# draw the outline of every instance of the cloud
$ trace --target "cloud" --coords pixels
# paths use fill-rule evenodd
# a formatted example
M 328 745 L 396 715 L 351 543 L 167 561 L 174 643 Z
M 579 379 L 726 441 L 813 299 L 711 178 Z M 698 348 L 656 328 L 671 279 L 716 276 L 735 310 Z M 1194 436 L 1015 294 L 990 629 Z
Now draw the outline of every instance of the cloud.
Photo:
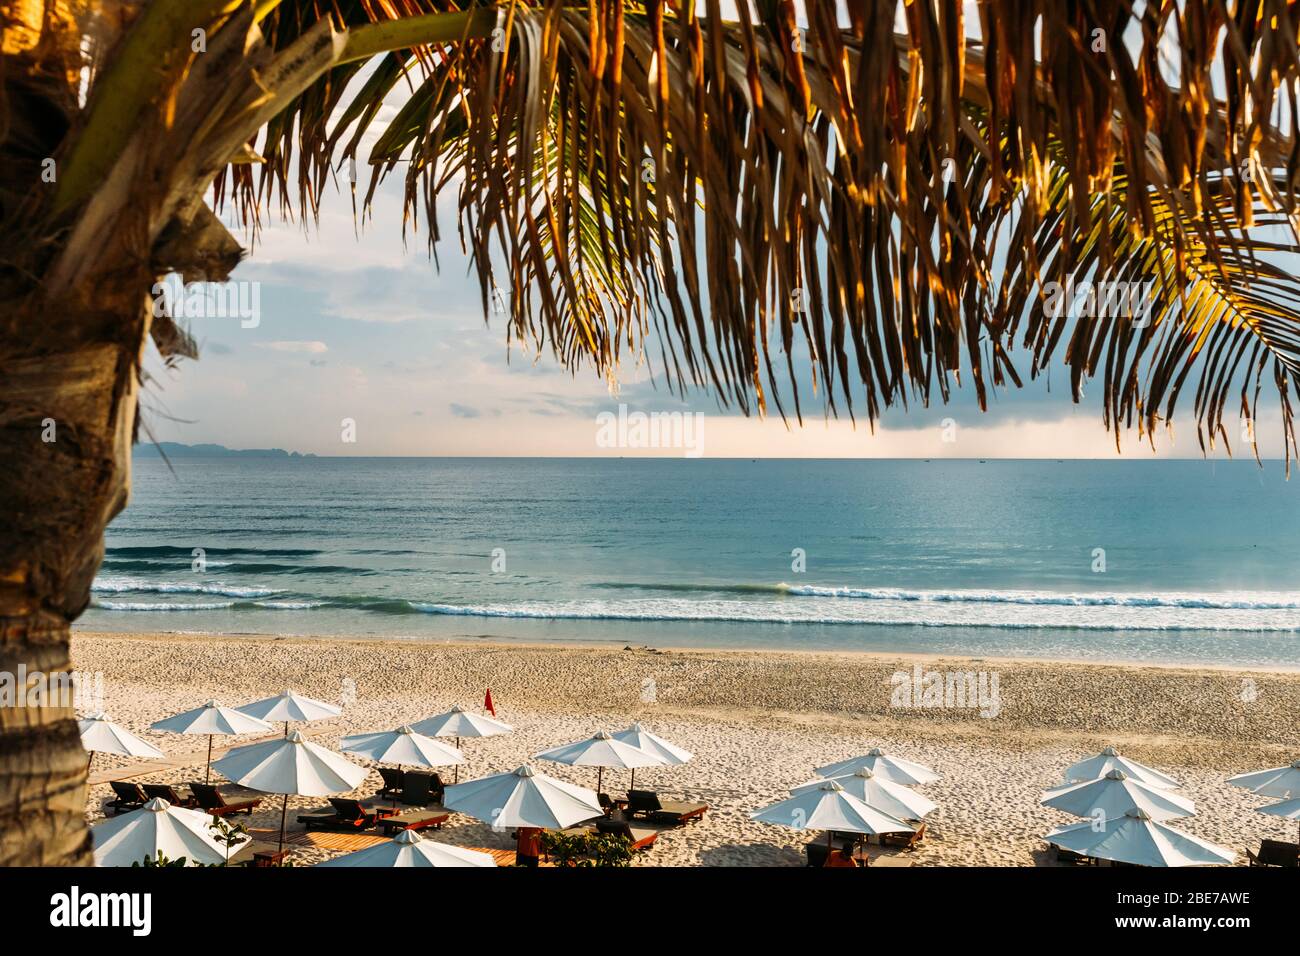
M 468 419 L 480 417 L 480 412 L 475 408 L 452 402 L 449 406 L 451 412 L 455 417 Z
M 328 351 L 328 347 L 323 341 L 289 341 L 276 341 L 257 343 L 257 347 L 270 350 L 291 353 L 303 353 L 320 354 Z

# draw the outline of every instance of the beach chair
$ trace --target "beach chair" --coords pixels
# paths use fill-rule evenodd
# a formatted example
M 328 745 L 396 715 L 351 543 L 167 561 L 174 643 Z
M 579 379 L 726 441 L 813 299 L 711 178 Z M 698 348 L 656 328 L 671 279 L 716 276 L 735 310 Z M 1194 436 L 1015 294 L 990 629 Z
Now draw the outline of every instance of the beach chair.
M 621 820 L 601 819 L 596 821 L 595 826 L 596 832 L 600 834 L 620 837 L 630 842 L 630 849 L 634 852 L 650 848 L 658 838 L 658 831 L 647 828 L 633 828 L 627 820 Z
M 1300 867 L 1300 844 L 1264 839 L 1261 843 L 1258 854 L 1246 849 L 1249 867 L 1276 867 L 1295 868 Z
M 404 771 L 396 768 L 378 768 L 383 784 L 377 794 L 382 797 L 396 797 L 403 790 L 404 776 Z
M 884 846 L 901 847 L 905 849 L 914 849 L 923 840 L 927 825 L 922 822 L 913 833 L 885 833 L 880 835 L 880 844 Z
M 677 801 L 662 801 L 655 791 L 628 790 L 627 812 L 630 817 L 643 816 L 649 820 L 677 826 L 699 818 L 709 809 L 709 805 L 704 803 L 692 803 Z
M 164 799 L 174 806 L 186 808 L 193 808 L 198 805 L 192 793 L 187 790 L 180 790 L 169 784 L 143 784 L 143 790 L 149 799 L 158 798 Z
M 825 842 L 819 840 L 806 844 L 805 849 L 808 861 L 806 865 L 809 867 L 823 867 L 825 864 L 831 849 Z
M 1056 861 L 1063 865 L 1092 865 L 1094 860 L 1086 856 L 1059 846 L 1052 844 Z
M 260 798 L 229 801 L 221 794 L 217 787 L 193 782 L 190 786 L 199 808 L 215 817 L 222 817 L 239 813 L 251 815 L 261 802 Z
M 118 813 L 141 808 L 148 798 L 144 790 L 136 783 L 121 781 L 111 781 L 110 785 L 115 795 L 114 799 L 105 804 L 106 809 L 111 808 L 114 813 Z
M 439 809 L 416 809 L 380 818 L 378 823 L 385 835 L 392 836 L 402 830 L 420 830 L 428 828 L 439 828 L 448 820 L 450 815 L 447 811 Z
M 420 771 L 408 771 L 404 774 L 402 789 L 398 799 L 409 805 L 426 806 L 433 804 L 441 805 L 446 788 L 439 774 Z
M 612 800 L 608 794 L 602 792 L 597 794 L 599 805 L 605 813 L 606 816 L 612 816 L 618 809 L 617 804 Z
M 333 828 L 349 830 L 366 829 L 375 825 L 379 818 L 394 815 L 396 811 L 389 807 L 372 802 L 346 798 L 329 798 L 330 807 L 321 808 L 298 815 L 297 821 L 305 825 L 306 829 Z

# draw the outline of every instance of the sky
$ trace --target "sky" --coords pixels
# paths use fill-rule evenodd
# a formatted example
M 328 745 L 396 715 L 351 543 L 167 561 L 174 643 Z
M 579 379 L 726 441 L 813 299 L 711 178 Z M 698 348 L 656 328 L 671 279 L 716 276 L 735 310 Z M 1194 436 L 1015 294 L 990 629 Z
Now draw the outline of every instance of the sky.
M 1067 370 L 1059 362 L 1050 379 L 996 394 L 989 412 L 981 414 L 970 391 L 958 392 L 952 405 L 889 410 L 873 429 L 865 421 L 827 420 L 815 402 L 805 406 L 804 426 L 774 416 L 759 420 L 721 409 L 706 390 L 680 400 L 652 380 L 645 367 L 624 367 L 616 395 L 589 367 L 570 374 L 548 355 L 535 359 L 515 346 L 508 351 L 503 315 L 484 321 L 476 280 L 455 236 L 452 183 L 442 218 L 441 271 L 430 261 L 422 234 L 403 244 L 400 175 L 379 187 L 372 216 L 358 233 L 347 191 L 324 196 L 319 224 L 270 222 L 232 278 L 261 297 L 256 324 L 235 317 L 191 316 L 185 322 L 201 344 L 201 359 L 169 370 L 154 354 L 145 360 L 150 379 L 143 400 L 145 422 L 154 440 L 221 444 L 235 448 L 277 447 L 322 455 L 509 456 L 701 455 L 705 457 L 1132 458 L 1201 456 L 1190 419 L 1157 436 L 1154 449 L 1129 431 L 1119 452 L 1102 422 L 1097 383 L 1079 406 L 1070 400 Z M 617 415 L 621 403 L 628 414 L 661 412 L 703 415 L 691 447 L 639 448 L 602 441 L 601 414 Z M 1277 413 L 1269 408 L 1258 429 L 1266 454 L 1281 449 Z M 386 103 L 373 129 L 380 129 L 399 103 Z M 250 236 L 232 228 L 247 247 Z

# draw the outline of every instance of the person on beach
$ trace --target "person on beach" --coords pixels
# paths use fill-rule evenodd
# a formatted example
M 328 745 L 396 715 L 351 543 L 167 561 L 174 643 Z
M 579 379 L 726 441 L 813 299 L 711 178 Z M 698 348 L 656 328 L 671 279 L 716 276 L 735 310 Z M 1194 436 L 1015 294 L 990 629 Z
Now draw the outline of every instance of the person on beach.
M 516 864 L 523 866 L 538 867 L 541 851 L 541 828 L 521 827 L 517 832 Z

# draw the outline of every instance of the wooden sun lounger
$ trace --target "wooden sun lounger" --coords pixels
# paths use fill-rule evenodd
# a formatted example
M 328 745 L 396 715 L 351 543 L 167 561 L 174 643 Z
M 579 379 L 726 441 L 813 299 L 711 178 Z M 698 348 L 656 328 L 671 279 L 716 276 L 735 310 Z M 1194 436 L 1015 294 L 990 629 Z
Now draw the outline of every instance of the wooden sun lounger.
M 355 829 L 365 829 L 375 825 L 379 819 L 395 815 L 397 811 L 388 804 L 371 800 L 359 800 L 344 798 L 329 798 L 330 806 L 311 811 L 298 815 L 297 821 L 304 824 L 307 829 L 324 828 Z
M 116 796 L 105 804 L 106 813 L 110 808 L 115 814 L 141 808 L 148 798 L 145 792 L 139 784 L 127 781 L 111 781 L 110 786 Z
M 1255 853 L 1248 849 L 1245 850 L 1250 867 L 1276 867 L 1295 868 L 1300 867 L 1300 844 L 1266 839 L 1262 840 L 1259 851 Z
M 926 825 L 922 822 L 913 833 L 885 833 L 880 835 L 880 845 L 885 846 L 901 847 L 907 849 L 913 849 L 923 840 L 926 829 Z
M 380 819 L 378 824 L 385 834 L 391 836 L 402 830 L 419 830 L 431 827 L 440 828 L 449 818 L 449 812 L 440 808 L 410 810 Z
M 604 835 L 619 836 L 629 841 L 631 850 L 635 852 L 650 848 L 656 841 L 660 831 L 652 829 L 632 827 L 627 820 L 603 819 L 595 821 L 594 828 L 597 833 Z
M 626 811 L 629 817 L 642 816 L 652 821 L 680 825 L 701 817 L 709 808 L 709 804 L 678 801 L 662 801 L 655 791 L 629 790 Z
M 142 784 L 145 794 L 150 798 L 161 798 L 166 800 L 174 806 L 186 808 L 193 808 L 198 806 L 197 801 L 191 790 L 183 785 L 178 787 L 168 784 Z
M 215 817 L 222 817 L 238 813 L 251 814 L 261 802 L 261 798 L 229 801 L 224 796 L 215 786 L 193 783 L 191 787 L 200 808 Z

